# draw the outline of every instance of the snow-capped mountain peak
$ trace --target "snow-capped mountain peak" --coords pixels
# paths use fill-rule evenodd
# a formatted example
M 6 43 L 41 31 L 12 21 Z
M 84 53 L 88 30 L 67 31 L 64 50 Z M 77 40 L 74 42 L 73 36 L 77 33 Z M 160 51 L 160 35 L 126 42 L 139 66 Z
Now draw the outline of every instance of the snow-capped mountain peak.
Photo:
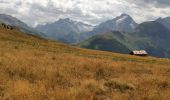
M 133 30 L 133 29 L 137 27 L 138 24 L 134 21 L 132 17 L 127 14 L 124 14 L 124 13 L 119 16 L 114 18 L 115 19 L 109 20 L 107 21 L 102 23 L 95 28 L 93 33 L 95 34 L 100 33 L 112 31 L 113 31 L 128 32 Z
M 46 33 L 46 35 L 52 39 L 59 40 L 64 41 L 62 42 L 75 43 L 79 41 L 78 39 L 77 39 L 79 35 L 85 32 L 88 32 L 93 30 L 93 26 L 86 24 L 82 22 L 77 21 L 69 19 L 70 18 L 65 18 L 67 19 L 60 19 L 57 21 L 56 22 L 44 25 L 39 25 L 35 28 L 42 32 Z

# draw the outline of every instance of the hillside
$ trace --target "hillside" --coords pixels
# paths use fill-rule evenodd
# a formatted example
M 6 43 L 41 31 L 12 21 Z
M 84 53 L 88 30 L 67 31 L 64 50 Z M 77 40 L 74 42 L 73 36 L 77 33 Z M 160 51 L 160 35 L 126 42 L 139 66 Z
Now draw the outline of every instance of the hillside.
M 122 53 L 126 54 L 130 53 L 130 49 L 125 45 L 120 42 L 119 39 L 121 38 L 122 40 L 123 36 L 120 32 L 118 32 L 114 31 L 116 32 L 111 32 L 105 33 L 91 37 L 91 38 L 86 40 L 79 44 L 77 44 L 81 47 L 85 48 L 98 50 L 109 51 L 120 53 Z
M 0 23 L 5 23 L 5 24 L 14 26 L 20 29 L 20 31 L 21 31 L 28 34 L 32 34 L 40 37 L 47 38 L 47 36 L 43 33 L 40 32 L 33 28 L 28 26 L 28 25 L 16 18 L 12 16 L 3 14 L 0 14 Z
M 0 100 L 41 100 L 43 99 L 52 100 L 116 100 L 169 100 L 170 98 L 170 60 L 166 59 L 162 59 L 150 57 L 139 57 L 114 53 L 91 50 L 83 49 L 66 45 L 61 43 L 45 40 L 24 34 L 16 29 L 10 30 L 4 28 L 0 25 Z
M 151 21 L 153 22 L 145 22 L 141 24 L 140 24 L 131 32 L 118 32 L 114 31 L 110 32 L 105 32 L 101 34 L 96 35 L 78 44 L 81 47 L 92 49 L 102 50 L 107 51 L 111 51 L 120 53 L 124 53 L 128 54 L 129 52 L 129 50 L 146 50 L 151 56 L 167 58 L 170 58 L 170 48 L 169 50 L 170 45 L 166 43 L 169 41 L 170 41 L 170 32 L 166 27 L 159 23 L 155 21 Z M 99 38 L 103 40 L 99 42 L 98 43 Z M 97 48 L 95 48 L 99 46 L 101 47 Z M 106 41 L 108 42 L 105 42 Z M 125 51 L 122 51 L 123 50 Z

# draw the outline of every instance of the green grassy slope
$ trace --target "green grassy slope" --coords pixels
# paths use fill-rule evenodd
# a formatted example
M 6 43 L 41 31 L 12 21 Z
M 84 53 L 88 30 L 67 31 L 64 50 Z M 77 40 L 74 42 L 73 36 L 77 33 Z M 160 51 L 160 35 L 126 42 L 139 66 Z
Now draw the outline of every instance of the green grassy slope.
M 93 49 L 107 51 L 111 51 L 120 53 L 124 53 L 128 54 L 130 51 L 131 50 L 127 48 L 129 47 L 125 47 L 127 46 L 121 43 L 121 39 L 123 38 L 120 33 L 120 36 L 119 33 L 115 32 L 116 33 L 111 33 L 105 34 L 94 36 L 91 38 L 79 44 L 80 47 L 88 48 L 89 49 Z

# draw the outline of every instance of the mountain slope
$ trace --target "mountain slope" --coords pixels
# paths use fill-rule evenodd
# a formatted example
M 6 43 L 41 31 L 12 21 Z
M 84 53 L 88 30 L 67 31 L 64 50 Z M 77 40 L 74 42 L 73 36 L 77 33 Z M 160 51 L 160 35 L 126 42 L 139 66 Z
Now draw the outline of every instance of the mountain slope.
M 144 48 L 153 55 L 160 57 L 168 57 L 168 58 L 170 57 L 169 54 L 170 54 L 169 47 L 170 45 L 168 44 L 167 44 L 170 40 L 169 36 L 170 38 L 170 31 L 165 27 L 161 24 L 157 22 L 153 21 L 151 22 L 146 22 L 139 25 L 140 26 L 136 28 L 134 32 L 138 34 L 139 36 L 140 37 L 145 38 L 143 37 L 149 38 L 150 44 L 149 44 L 144 47 L 142 48 Z M 144 41 L 139 44 L 142 44 L 144 42 L 146 41 Z
M 122 34 L 119 32 L 108 32 L 106 35 L 106 33 L 99 35 L 94 36 L 89 39 L 88 39 L 85 41 L 79 44 L 79 46 L 84 48 L 93 49 L 107 51 L 111 51 L 120 53 L 124 53 L 128 54 L 130 51 L 128 48 L 117 40 L 116 41 L 116 37 L 118 40 L 117 36 L 119 36 L 119 38 L 123 38 Z
M 118 45 L 121 43 L 125 47 L 130 50 L 146 50 L 149 54 L 153 56 L 160 57 L 170 58 L 170 45 L 168 44 L 167 44 L 170 40 L 170 31 L 165 27 L 161 24 L 155 21 L 151 21 L 153 22 L 145 22 L 141 24 L 140 24 L 131 32 L 106 32 L 101 35 L 97 35 L 90 39 L 90 43 L 89 40 L 85 41 L 85 44 L 84 42 L 80 43 L 80 47 L 82 44 L 82 47 L 88 48 L 92 46 L 93 46 L 92 50 L 93 49 L 96 49 L 95 47 L 98 45 L 102 45 L 106 46 L 108 45 L 107 51 L 111 51 L 108 49 L 109 47 L 111 49 L 113 46 L 110 45 Z M 98 37 L 103 38 L 107 37 L 107 43 L 101 42 L 99 43 L 97 39 L 94 39 Z M 112 49 L 113 53 L 114 52 L 117 52 L 122 53 L 122 51 L 120 51 L 125 49 L 121 47 L 116 49 L 121 50 L 119 51 Z M 104 50 L 104 49 L 99 48 L 98 49 L 99 50 Z M 124 53 L 129 53 L 127 52 L 126 52 Z M 104 41 L 103 39 L 102 41 Z M 113 35 L 110 35 L 111 34 Z M 120 43 L 117 43 L 118 42 Z
M 5 23 L 5 24 L 18 27 L 22 32 L 26 33 L 31 34 L 42 37 L 47 38 L 44 34 L 38 31 L 33 28 L 30 27 L 23 22 L 14 17 L 10 16 L 11 15 L 0 14 L 0 23 Z
M 129 15 L 125 14 L 121 14 L 121 15 L 111 20 L 109 20 L 105 22 L 102 23 L 95 28 L 94 29 L 92 33 L 95 34 L 106 32 L 114 31 L 127 32 L 132 31 L 137 25 L 137 24 Z
M 160 18 L 156 20 L 156 21 L 160 23 L 170 30 L 170 17 L 165 17 L 167 18 Z
M 92 30 L 93 26 L 85 24 L 81 22 L 73 21 L 68 18 L 66 19 L 61 19 L 56 22 L 50 24 L 42 25 L 37 26 L 36 29 L 44 33 L 46 33 L 47 36 L 52 39 L 57 40 L 68 43 L 78 43 L 80 40 L 79 35 L 80 37 L 80 34 L 87 32 Z
M 115 18 L 102 23 L 94 27 L 94 29 L 92 31 L 84 33 L 85 34 L 81 34 L 81 37 L 80 35 L 82 41 L 79 42 L 82 42 L 84 40 L 88 39 L 89 37 L 103 33 L 115 31 L 126 32 L 130 32 L 138 26 L 138 24 L 134 21 L 132 17 L 126 14 L 121 14 L 121 15 Z
M 169 98 L 170 92 L 169 86 L 170 82 L 169 75 L 170 65 L 170 61 L 166 59 L 161 59 L 150 57 L 139 57 L 120 54 L 91 50 L 83 49 L 70 46 L 57 42 L 46 40 L 25 34 L 15 29 L 11 30 L 3 28 L 0 24 L 0 92 L 0 99 L 19 100 L 41 100 L 45 99 L 49 100 L 53 99 L 58 100 L 103 100 L 108 99 L 113 100 L 146 99 L 154 100 L 156 99 L 161 100 L 165 100 Z
M 146 35 L 152 37 L 162 38 L 169 39 L 167 36 L 169 36 L 170 34 L 168 29 L 163 25 L 155 21 L 150 21 L 152 22 L 145 22 L 139 25 L 137 25 L 139 26 L 135 28 L 134 32 L 135 32 L 141 35 L 142 37 L 142 35 Z

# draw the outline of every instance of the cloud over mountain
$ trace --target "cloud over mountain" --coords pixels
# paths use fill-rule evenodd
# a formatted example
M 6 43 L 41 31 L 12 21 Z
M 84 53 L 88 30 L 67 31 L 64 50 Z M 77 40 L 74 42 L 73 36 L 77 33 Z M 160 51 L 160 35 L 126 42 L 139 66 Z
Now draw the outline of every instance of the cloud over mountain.
M 136 21 L 141 22 L 145 20 L 148 20 L 155 19 L 158 17 L 164 17 L 170 15 L 170 1 L 168 0 L 0 0 L 0 7 L 1 13 L 9 14 L 14 16 L 29 24 L 30 25 L 34 25 L 41 24 L 58 20 L 60 18 L 68 18 L 75 19 L 79 21 L 83 21 L 87 23 L 96 24 L 106 20 L 111 19 L 121 13 L 126 13 L 132 16 Z

